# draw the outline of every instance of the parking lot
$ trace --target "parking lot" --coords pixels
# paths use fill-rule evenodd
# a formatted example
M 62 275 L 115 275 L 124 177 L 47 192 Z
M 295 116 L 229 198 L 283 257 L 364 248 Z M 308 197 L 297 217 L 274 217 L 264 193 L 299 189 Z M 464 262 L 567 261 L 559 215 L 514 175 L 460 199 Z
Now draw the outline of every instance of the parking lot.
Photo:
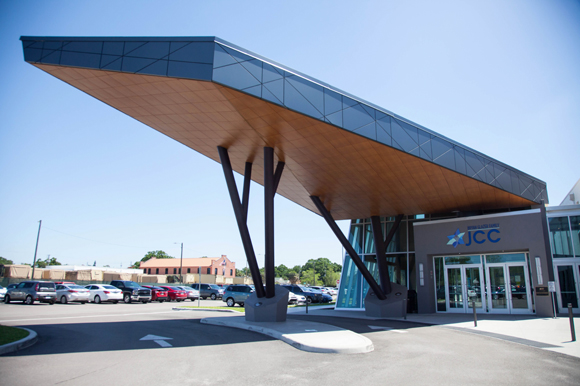
M 232 315 L 226 312 L 197 311 L 172 311 L 176 303 L 144 304 L 36 304 L 29 306 L 21 304 L 0 304 L 0 324 L 30 328 L 39 333 L 39 341 L 32 347 L 0 357 L 0 377 L 2 384 L 87 385 L 110 383 L 158 385 L 268 385 L 273 384 L 282 385 L 393 384 L 522 384 L 577 384 L 580 377 L 580 359 L 499 340 L 438 327 L 428 327 L 412 323 L 375 320 L 370 327 L 368 320 L 316 317 L 316 321 L 351 329 L 366 336 L 373 341 L 376 350 L 367 354 L 347 355 L 306 353 L 281 342 L 255 332 L 201 324 L 200 318 Z M 205 300 L 201 304 L 216 305 L 224 302 Z

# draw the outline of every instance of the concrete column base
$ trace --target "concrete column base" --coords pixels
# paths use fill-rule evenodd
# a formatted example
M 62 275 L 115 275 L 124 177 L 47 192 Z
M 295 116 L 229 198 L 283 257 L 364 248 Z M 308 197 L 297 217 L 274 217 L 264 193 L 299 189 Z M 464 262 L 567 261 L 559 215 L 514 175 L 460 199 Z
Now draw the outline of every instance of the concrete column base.
M 406 300 L 408 291 L 407 287 L 395 283 L 391 283 L 392 290 L 385 300 L 380 300 L 370 288 L 365 298 L 365 315 L 372 317 L 405 317 L 407 304 Z
M 276 286 L 274 298 L 258 298 L 255 292 L 248 297 L 244 303 L 245 311 L 245 320 L 252 322 L 285 322 L 287 317 L 289 291 L 281 286 Z

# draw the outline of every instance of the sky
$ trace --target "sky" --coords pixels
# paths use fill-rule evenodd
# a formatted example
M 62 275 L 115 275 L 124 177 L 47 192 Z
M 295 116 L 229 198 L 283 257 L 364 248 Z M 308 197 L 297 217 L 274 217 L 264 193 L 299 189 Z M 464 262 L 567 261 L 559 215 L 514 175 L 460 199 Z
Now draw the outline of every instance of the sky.
M 20 36 L 216 36 L 371 102 L 546 182 L 551 205 L 558 205 L 580 177 L 580 1 L 499 0 L 483 1 L 295 1 L 291 2 L 189 1 L 21 1 L 0 1 L 0 255 L 17 263 L 33 263 L 39 221 L 43 220 L 37 258 L 56 257 L 60 263 L 123 267 L 141 259 L 148 251 L 160 250 L 179 258 L 181 242 L 184 246 L 183 257 L 226 256 L 242 269 L 245 265 L 245 256 L 220 165 L 23 61 Z M 303 265 L 308 259 L 324 257 L 341 264 L 343 249 L 322 218 L 278 195 L 275 200 L 276 265 Z M 264 258 L 263 187 L 252 183 L 248 224 L 260 266 Z M 338 225 L 346 232 L 350 222 L 341 220 Z

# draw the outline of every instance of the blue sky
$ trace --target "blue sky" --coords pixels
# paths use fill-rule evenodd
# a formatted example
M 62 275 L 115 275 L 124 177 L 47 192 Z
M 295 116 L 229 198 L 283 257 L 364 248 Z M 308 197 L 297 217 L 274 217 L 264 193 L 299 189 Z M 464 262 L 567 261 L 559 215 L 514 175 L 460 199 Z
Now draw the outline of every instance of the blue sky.
M 160 249 L 179 257 L 179 243 L 184 242 L 184 257 L 227 255 L 243 268 L 245 259 L 220 165 L 128 117 L 24 62 L 19 36 L 217 36 L 325 82 L 400 115 L 546 182 L 551 205 L 558 205 L 580 176 L 580 2 L 576 1 L 356 1 L 296 1 L 292 2 L 186 1 L 98 1 L 36 1 L 0 2 L 0 249 L 0 256 L 20 262 L 32 262 L 39 219 L 43 220 L 38 257 L 54 256 L 63 263 L 123 266 L 140 259 L 147 251 Z M 342 248 L 321 218 L 281 197 L 276 197 L 276 263 L 291 266 L 322 256 L 341 263 Z M 249 223 L 258 259 L 263 261 L 263 188 L 253 183 Z M 349 222 L 341 222 L 345 231 Z

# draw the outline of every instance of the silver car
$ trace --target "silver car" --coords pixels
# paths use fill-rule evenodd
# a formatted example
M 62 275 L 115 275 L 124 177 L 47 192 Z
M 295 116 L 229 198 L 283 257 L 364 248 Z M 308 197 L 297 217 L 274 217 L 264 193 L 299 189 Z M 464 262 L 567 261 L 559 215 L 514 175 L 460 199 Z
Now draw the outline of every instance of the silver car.
M 52 305 L 56 301 L 55 282 L 35 281 L 25 281 L 12 288 L 8 288 L 3 301 L 8 304 L 12 301 L 23 301 L 26 305 L 31 305 L 36 301 L 48 303 Z
M 0 285 L 0 299 L 3 300 L 5 295 L 7 291 L 7 289 Z
M 187 299 L 189 299 L 192 301 L 194 301 L 198 299 L 200 294 L 199 291 L 191 287 L 187 286 L 177 286 L 177 288 L 179 288 L 187 292 Z
M 61 304 L 65 304 L 69 302 L 79 302 L 83 304 L 88 303 L 90 294 L 89 290 L 82 286 L 74 284 L 58 284 L 56 287 L 56 294 L 57 300 L 59 300 Z

